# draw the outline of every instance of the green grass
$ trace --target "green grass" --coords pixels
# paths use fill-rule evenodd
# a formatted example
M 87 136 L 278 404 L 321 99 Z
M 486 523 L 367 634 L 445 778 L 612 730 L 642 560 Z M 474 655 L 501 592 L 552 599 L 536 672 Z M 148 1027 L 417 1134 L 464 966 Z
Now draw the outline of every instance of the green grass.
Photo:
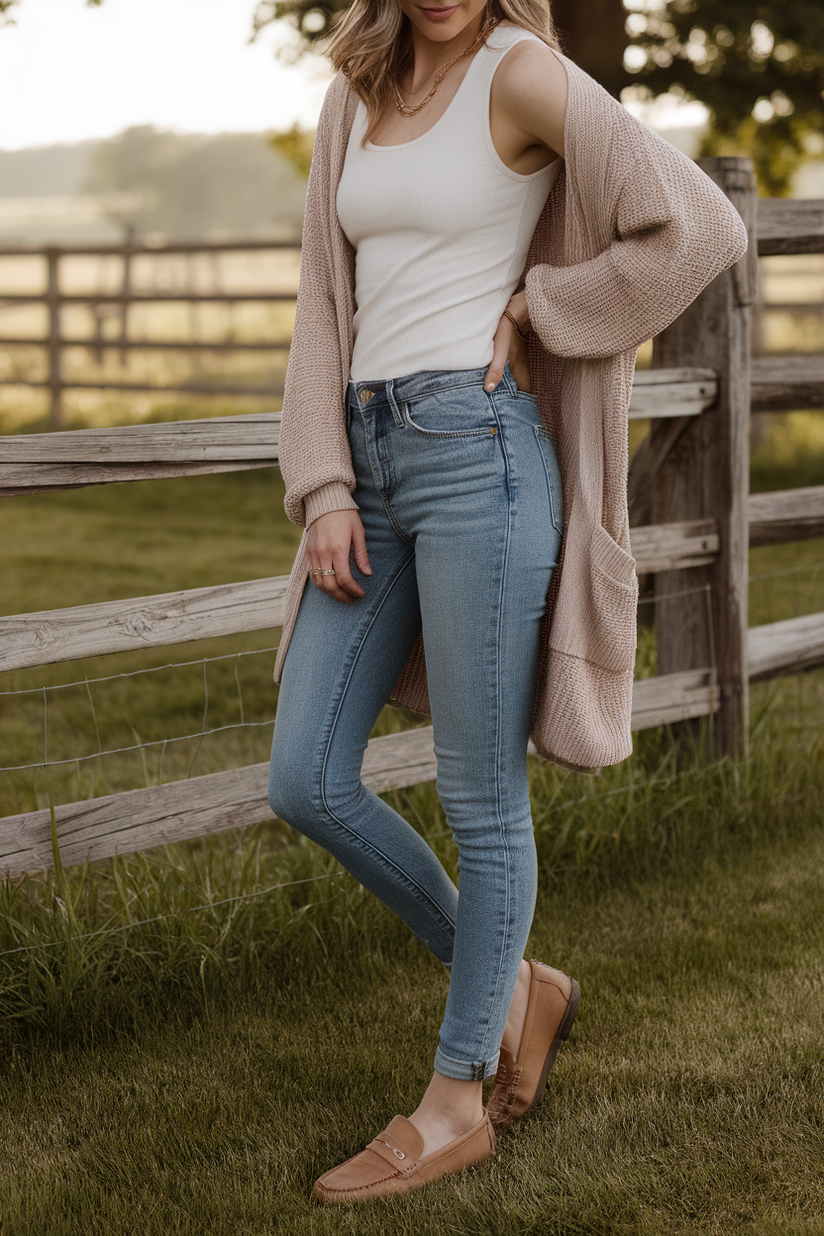
M 396 1113 L 411 1111 L 428 1079 L 446 990 L 446 975 L 395 917 L 318 850 L 278 822 L 73 868 L 32 875 L 0 885 L 0 954 L 0 994 L 0 1231 L 6 1236 L 316 1233 L 639 1235 L 824 1234 L 824 1113 L 821 1054 L 824 750 L 824 670 L 753 689 L 753 755 L 746 765 L 696 763 L 661 730 L 638 735 L 633 758 L 591 780 L 533 762 L 530 773 L 541 880 L 530 952 L 572 972 L 583 986 L 581 1013 L 540 1108 L 503 1134 L 494 1162 L 407 1198 L 352 1212 L 327 1212 L 308 1200 L 313 1178 L 360 1147 Z M 5 613 L 20 612 L 281 573 L 288 569 L 298 535 L 281 516 L 280 479 L 254 472 L 18 498 L 5 505 L 0 559 Z M 197 731 L 203 718 L 203 663 L 93 685 L 93 715 L 84 678 L 266 647 L 276 631 L 2 675 L 0 691 L 79 681 L 79 687 L 50 694 L 51 757 L 95 750 L 98 726 L 104 746 Z M 159 748 L 43 771 L 0 775 L 0 814 L 265 759 L 270 733 L 264 728 L 168 746 L 161 768 Z M 820 541 L 753 552 L 752 623 L 823 609 Z M 210 724 L 273 716 L 272 654 L 261 652 L 208 665 Z M 809 415 L 755 454 L 753 489 L 824 481 L 824 442 Z M 7 763 L 39 758 L 43 740 L 42 695 L 0 698 L 0 745 Z M 456 854 L 433 787 L 428 784 L 388 795 L 455 873 Z M 413 719 L 386 709 L 378 729 L 409 725 Z M 645 646 L 640 672 L 654 673 L 654 649 Z
M 287 573 L 300 536 L 282 515 L 283 483 L 275 469 L 251 472 L 107 486 L 9 499 L 3 507 L 4 535 L 0 549 L 0 575 L 5 583 L 1 605 L 6 613 L 28 612 Z M 204 713 L 204 670 L 201 664 L 86 686 L 88 679 L 275 646 L 280 632 L 273 630 L 44 667 L 0 675 L 0 690 L 9 691 L 78 682 L 79 686 L 49 693 L 49 758 L 64 759 L 96 752 L 98 733 L 104 750 L 201 731 Z M 100 794 L 227 767 L 266 760 L 272 730 L 262 727 L 186 742 L 44 770 L 0 774 L 0 815 Z M 206 728 L 272 718 L 277 701 L 271 674 L 275 654 L 263 653 L 208 665 L 209 708 Z M 0 748 L 3 766 L 41 760 L 44 747 L 43 692 L 20 697 L 0 696 Z
M 281 890 L 262 899 L 182 917 L 185 907 L 284 877 L 323 875 L 333 867 L 317 850 L 262 827 L 219 847 L 206 841 L 41 878 L 10 907 L 18 921 L 43 906 L 33 936 L 62 941 L 56 949 L 2 958 L 3 1067 L 0 1076 L 0 1213 L 7 1233 L 216 1233 L 513 1233 L 820 1233 L 824 1204 L 824 1132 L 820 1035 L 824 963 L 824 839 L 815 821 L 822 787 L 821 763 L 766 743 L 749 771 L 716 765 L 625 796 L 598 797 L 565 813 L 582 830 L 607 841 L 576 860 L 577 837 L 568 840 L 564 865 L 548 818 L 536 821 L 543 880 L 529 952 L 563 966 L 582 982 L 581 1014 L 540 1107 L 502 1136 L 494 1162 L 411 1197 L 352 1212 L 326 1212 L 308 1200 L 315 1175 L 358 1149 L 398 1111 L 409 1112 L 429 1077 L 447 976 L 392 915 L 345 876 Z M 83 929 L 166 907 L 172 919 L 93 941 L 67 943 L 73 914 Z M 445 845 L 430 789 L 424 786 L 397 798 L 439 848 Z M 569 797 L 574 778 L 542 769 Z

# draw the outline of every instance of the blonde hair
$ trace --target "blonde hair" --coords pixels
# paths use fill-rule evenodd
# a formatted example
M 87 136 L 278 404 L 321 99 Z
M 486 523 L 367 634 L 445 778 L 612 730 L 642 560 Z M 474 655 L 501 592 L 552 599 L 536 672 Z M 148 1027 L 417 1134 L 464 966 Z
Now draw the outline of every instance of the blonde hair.
M 396 0 L 356 0 L 342 15 L 326 50 L 335 68 L 342 71 L 367 110 L 367 123 L 363 141 L 369 140 L 388 100 L 394 96 L 394 87 L 412 63 L 413 51 L 410 24 Z M 533 33 L 550 47 L 560 50 L 552 19 L 548 0 L 488 0 L 483 17 L 509 21 Z

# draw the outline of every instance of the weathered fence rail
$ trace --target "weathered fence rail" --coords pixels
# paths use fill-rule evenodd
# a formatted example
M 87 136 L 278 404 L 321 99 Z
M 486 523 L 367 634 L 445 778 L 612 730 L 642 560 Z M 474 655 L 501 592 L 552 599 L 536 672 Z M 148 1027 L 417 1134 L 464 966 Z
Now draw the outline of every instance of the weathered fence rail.
M 176 304 L 200 305 L 213 304 L 295 303 L 295 292 L 239 288 L 233 291 L 154 288 L 140 291 L 134 288 L 132 274 L 136 258 L 150 258 L 209 256 L 214 260 L 224 254 L 255 253 L 266 251 L 300 251 L 294 241 L 251 241 L 235 242 L 194 242 L 157 245 L 135 244 L 36 248 L 21 246 L 0 249 L 0 258 L 39 258 L 45 263 L 43 292 L 0 292 L 0 307 L 46 306 L 48 321 L 46 336 L 7 335 L 0 337 L 0 345 L 47 349 L 48 375 L 44 378 L 15 377 L 15 384 L 50 390 L 51 420 L 58 425 L 62 418 L 63 393 L 67 390 L 87 390 L 271 397 L 282 395 L 282 386 L 192 382 L 179 384 L 126 381 L 112 378 L 90 381 L 65 376 L 65 354 L 68 349 L 85 348 L 99 355 L 108 350 L 124 355 L 130 351 L 269 353 L 289 350 L 289 338 L 244 343 L 233 339 L 164 341 L 128 338 L 128 319 L 130 306 Z M 122 263 L 120 292 L 68 292 L 63 290 L 63 266 L 68 259 L 117 257 Z M 106 338 L 101 332 L 99 315 L 93 336 L 65 335 L 62 310 L 74 306 L 88 307 L 94 314 L 106 307 L 119 310 L 120 326 L 118 338 Z
M 824 406 L 824 357 L 749 357 L 749 311 L 756 294 L 753 244 L 750 257 L 720 277 L 654 345 L 653 369 L 636 373 L 630 415 L 652 420 L 652 431 L 633 461 L 630 474 L 631 538 L 639 573 L 653 577 L 659 675 L 634 684 L 632 724 L 636 730 L 717 714 L 718 749 L 735 754 L 745 749 L 748 681 L 824 665 L 824 612 L 748 629 L 746 618 L 747 546 L 824 535 L 824 486 L 753 495 L 748 494 L 748 437 L 750 411 Z M 10 495 L 121 481 L 269 467 L 277 464 L 278 415 L 255 415 L 0 439 L 0 495 Z M 282 621 L 287 577 L 270 578 L 0 618 L 0 672 L 279 626 Z M 251 824 L 272 817 L 266 801 L 266 765 L 255 766 L 56 807 L 63 861 L 73 863 Z M 747 161 L 715 158 L 703 164 L 734 200 L 756 238 L 759 254 L 824 253 L 824 202 L 757 201 Z M 412 785 L 436 777 L 431 726 L 370 741 L 364 761 L 364 781 L 376 791 Z M 51 863 L 50 813 L 37 811 L 0 818 L 0 870 L 13 875 Z

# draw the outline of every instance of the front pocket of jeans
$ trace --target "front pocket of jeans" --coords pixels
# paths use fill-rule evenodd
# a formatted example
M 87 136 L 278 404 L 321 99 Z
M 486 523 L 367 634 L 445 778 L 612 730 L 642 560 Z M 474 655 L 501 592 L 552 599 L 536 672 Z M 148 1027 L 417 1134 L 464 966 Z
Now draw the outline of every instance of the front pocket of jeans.
M 563 531 L 563 504 L 561 480 L 556 454 L 551 436 L 542 425 L 535 425 L 534 429 L 544 466 L 550 503 L 551 519 L 553 525 L 558 532 Z
M 403 402 L 404 417 L 408 425 L 422 435 L 431 438 L 457 438 L 493 436 L 499 432 L 490 399 L 479 385 L 464 387 L 426 395 Z

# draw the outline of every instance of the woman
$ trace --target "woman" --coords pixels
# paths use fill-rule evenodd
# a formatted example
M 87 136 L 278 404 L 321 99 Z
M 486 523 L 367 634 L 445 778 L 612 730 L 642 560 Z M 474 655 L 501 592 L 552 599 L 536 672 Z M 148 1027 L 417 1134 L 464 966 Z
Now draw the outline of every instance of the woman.
M 636 591 L 626 507 L 627 413 L 637 347 L 672 321 L 714 276 L 744 254 L 746 231 L 725 197 L 694 165 L 650 132 L 558 52 L 546 0 L 473 0 L 423 7 L 412 0 L 356 0 L 331 44 L 336 68 L 319 123 L 308 193 L 297 315 L 286 383 L 280 451 L 288 517 L 307 528 L 293 571 L 275 676 L 281 685 L 269 778 L 274 812 L 329 850 L 359 881 L 391 906 L 452 973 L 432 1081 L 413 1114 L 397 1117 L 359 1155 L 326 1173 L 314 1186 L 318 1199 L 336 1204 L 407 1191 L 494 1153 L 493 1129 L 521 1115 L 536 1099 L 577 1010 L 578 984 L 558 970 L 522 959 L 535 903 L 536 863 L 527 786 L 526 750 L 530 732 L 539 754 L 568 766 L 591 769 L 629 755 Z M 388 699 L 432 714 L 439 792 L 459 852 L 460 894 L 420 835 L 360 782 L 361 756 L 378 713 Z M 487 1110 L 482 1107 L 483 1078 L 497 1079 Z

